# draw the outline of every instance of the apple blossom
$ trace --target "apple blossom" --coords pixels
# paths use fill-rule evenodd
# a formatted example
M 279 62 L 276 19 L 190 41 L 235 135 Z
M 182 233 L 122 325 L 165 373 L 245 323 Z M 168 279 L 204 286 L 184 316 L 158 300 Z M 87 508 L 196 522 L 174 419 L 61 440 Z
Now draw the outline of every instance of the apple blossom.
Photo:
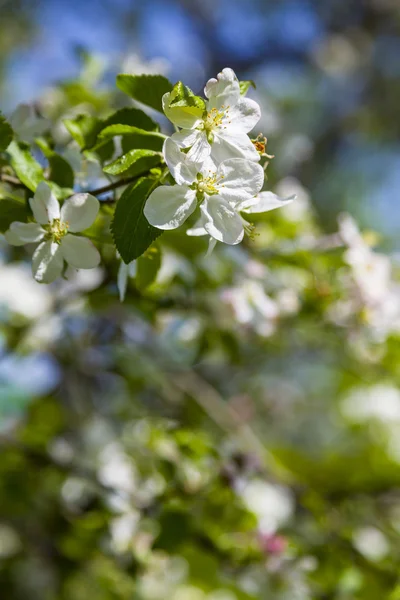
M 243 239 L 244 231 L 243 220 L 239 214 L 241 204 L 250 201 L 261 189 L 264 179 L 264 172 L 261 166 L 245 159 L 231 158 L 224 161 L 217 167 L 208 159 L 201 167 L 181 151 L 178 146 L 170 137 L 166 139 L 163 150 L 165 160 L 172 175 L 178 185 L 172 186 L 161 186 L 155 189 L 149 197 L 144 208 L 144 213 L 150 224 L 161 229 L 168 230 L 178 228 L 193 213 L 199 204 L 205 218 L 204 226 L 208 233 L 216 239 L 228 244 L 237 244 Z
M 207 99 L 204 113 L 200 114 L 198 110 L 190 111 L 173 106 L 174 96 L 174 91 L 166 93 L 163 97 L 163 108 L 166 116 L 182 130 L 172 135 L 172 139 L 182 148 L 190 148 L 188 155 L 196 161 L 203 162 L 209 155 L 218 164 L 226 159 L 235 157 L 259 162 L 260 155 L 247 134 L 254 128 L 261 116 L 260 107 L 255 101 L 241 96 L 239 82 L 233 70 L 225 67 L 216 79 L 212 78 L 207 83 L 204 90 Z
M 61 275 L 65 261 L 74 268 L 90 269 L 96 267 L 100 261 L 100 256 L 98 251 L 89 239 L 74 234 L 90 227 L 96 218 L 99 208 L 99 202 L 95 197 L 85 193 L 73 195 L 65 201 L 61 208 L 47 183 L 41 182 L 38 186 L 30 204 L 36 222 L 24 223 L 14 221 L 4 235 L 10 245 L 20 246 L 29 243 L 40 242 L 33 255 L 32 262 L 32 270 L 35 279 L 42 283 L 50 283 Z

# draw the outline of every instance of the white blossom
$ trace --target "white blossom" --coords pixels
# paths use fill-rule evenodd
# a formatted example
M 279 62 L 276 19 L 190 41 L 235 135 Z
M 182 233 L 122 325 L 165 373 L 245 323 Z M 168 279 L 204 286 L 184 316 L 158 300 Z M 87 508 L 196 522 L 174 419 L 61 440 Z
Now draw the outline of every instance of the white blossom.
M 217 240 L 229 244 L 237 244 L 243 239 L 245 223 L 240 214 L 242 207 L 246 208 L 260 190 L 264 180 L 264 172 L 260 165 L 250 161 L 238 158 L 231 158 L 223 161 L 217 168 L 211 160 L 206 160 L 201 167 L 181 151 L 178 146 L 170 137 L 166 139 L 163 150 L 165 160 L 173 177 L 178 185 L 172 186 L 161 186 L 155 189 L 147 200 L 144 211 L 146 218 L 153 226 L 166 230 L 178 228 L 193 213 L 199 204 L 204 218 L 204 227 L 208 234 Z
M 30 243 L 40 242 L 33 255 L 32 262 L 32 269 L 35 279 L 41 283 L 50 283 L 61 275 L 65 261 L 71 266 L 78 269 L 90 269 L 96 267 L 100 261 L 100 256 L 97 249 L 88 238 L 72 234 L 80 232 L 91 226 L 97 215 L 99 208 L 99 202 L 95 197 L 85 193 L 73 195 L 65 201 L 61 208 L 57 200 L 52 193 L 50 188 L 44 181 L 38 185 L 34 197 L 29 201 L 36 222 L 25 223 L 19 222 L 13 222 L 5 234 L 6 240 L 12 245 L 19 246 Z
M 268 212 L 277 208 L 281 208 L 291 203 L 297 196 L 293 196 L 286 198 L 282 198 L 270 191 L 264 191 L 259 193 L 254 197 L 242 202 L 237 208 L 237 210 L 246 215 Z M 210 226 L 205 227 L 209 222 L 210 218 L 206 211 L 202 211 L 200 217 L 193 227 L 187 230 L 187 235 L 192 236 L 209 236 L 209 242 L 208 255 L 213 250 L 218 238 L 211 235 Z M 244 229 L 249 228 L 250 227 L 243 219 Z
M 188 156 L 199 162 L 203 162 L 209 155 L 217 164 L 229 158 L 243 158 L 256 162 L 261 157 L 247 134 L 253 129 L 259 120 L 261 115 L 260 107 L 255 101 L 241 96 L 239 82 L 233 70 L 226 67 L 217 77 L 209 80 L 206 85 L 204 91 L 207 98 L 204 114 L 200 114 L 198 110 L 191 111 L 184 107 L 180 108 L 171 106 L 177 92 L 166 93 L 163 97 L 163 106 L 166 116 L 182 130 L 172 135 L 172 139 L 182 148 L 190 148 Z
M 44 133 L 49 128 L 49 124 L 47 120 L 41 117 L 36 116 L 33 106 L 26 104 L 20 104 L 10 116 L 9 121 L 14 132 L 19 139 L 26 142 L 32 142 L 37 137 Z

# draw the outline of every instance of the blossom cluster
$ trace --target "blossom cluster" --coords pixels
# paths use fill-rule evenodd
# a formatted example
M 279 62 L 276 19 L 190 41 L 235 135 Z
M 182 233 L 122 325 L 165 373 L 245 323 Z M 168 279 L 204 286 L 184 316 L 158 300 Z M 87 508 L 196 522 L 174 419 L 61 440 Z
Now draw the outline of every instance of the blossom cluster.
M 204 91 L 206 97 L 204 112 L 174 102 L 176 94 L 174 90 L 163 95 L 163 107 L 166 115 L 179 130 L 164 141 L 163 156 L 176 185 L 164 185 L 156 188 L 147 200 L 144 213 L 150 224 L 164 230 L 178 229 L 199 207 L 200 213 L 198 220 L 187 232 L 191 236 L 209 235 L 211 249 L 217 241 L 232 245 L 241 243 L 245 232 L 251 233 L 251 226 L 241 215 L 265 212 L 287 204 L 294 198 L 283 199 L 269 191 L 261 192 L 264 182 L 264 170 L 260 164 L 260 153 L 248 134 L 257 124 L 261 115 L 260 107 L 256 102 L 241 95 L 239 82 L 233 70 L 225 67 L 218 75 L 207 82 Z

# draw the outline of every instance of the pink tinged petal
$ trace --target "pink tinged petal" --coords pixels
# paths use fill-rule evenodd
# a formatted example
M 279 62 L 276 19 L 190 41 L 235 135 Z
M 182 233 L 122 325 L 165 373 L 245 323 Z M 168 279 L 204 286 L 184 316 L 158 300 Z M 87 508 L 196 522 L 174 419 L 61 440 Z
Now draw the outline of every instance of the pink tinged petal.
M 63 267 L 63 256 L 60 245 L 55 242 L 49 241 L 45 241 L 38 246 L 32 257 L 32 270 L 34 278 L 41 283 L 50 283 L 56 279 L 61 275 Z
M 251 199 L 259 192 L 263 185 L 264 181 L 264 169 L 257 163 L 238 158 L 232 158 L 222 162 L 218 168 L 217 174 L 218 186 L 218 194 L 225 200 L 236 204 L 247 199 Z
M 196 208 L 197 204 L 196 199 L 196 192 L 183 185 L 181 186 L 177 185 L 175 186 L 161 186 L 154 190 L 147 200 L 144 210 L 144 214 L 149 223 L 155 227 L 165 230 L 177 229 L 193 212 Z
M 210 144 L 207 139 L 206 131 L 199 131 L 195 142 L 189 151 L 187 155 L 187 159 L 199 165 L 200 165 L 209 157 L 211 152 L 211 148 Z
M 68 224 L 69 230 L 71 233 L 83 231 L 92 225 L 95 220 L 99 210 L 99 201 L 92 195 L 85 193 L 80 193 L 72 196 L 65 201 L 61 209 L 61 221 Z
M 286 198 L 282 198 L 273 193 L 274 192 L 266 191 L 260 193 L 252 199 L 243 203 L 239 208 L 239 210 L 248 214 L 264 213 L 277 208 L 281 208 L 289 204 L 295 199 L 296 195 Z
M 214 196 L 209 198 L 201 205 L 201 209 L 207 220 L 205 224 L 205 229 L 212 237 L 221 242 L 232 245 L 238 244 L 242 241 L 244 234 L 242 219 L 232 207 L 218 196 Z
M 29 200 L 32 211 L 35 219 L 38 223 L 43 224 L 51 223 L 54 220 L 60 218 L 60 208 L 59 203 L 53 194 L 50 188 L 46 182 L 42 181 L 38 185 L 33 198 Z
M 163 148 L 163 153 L 165 161 L 171 173 L 177 184 L 181 185 L 186 183 L 191 184 L 196 179 L 197 169 L 194 163 L 187 163 L 187 155 L 181 151 L 179 147 L 171 138 L 167 138 L 164 143 Z
M 226 111 L 226 115 L 222 122 L 222 126 L 227 128 L 227 132 L 230 133 L 238 132 L 247 133 L 251 131 L 257 124 L 261 116 L 261 110 L 259 105 L 253 100 L 246 98 L 240 98 L 237 104 Z
M 9 230 L 5 234 L 5 238 L 9 244 L 18 246 L 30 243 L 41 241 L 46 233 L 40 225 L 36 223 L 31 223 L 13 222 L 10 226 Z
M 260 156 L 247 134 L 243 133 L 230 134 L 223 131 L 216 131 L 214 134 L 214 141 L 211 150 L 211 157 L 217 164 L 229 158 L 243 158 L 257 163 L 260 160 Z
M 220 109 L 223 106 L 233 106 L 239 101 L 240 95 L 240 89 L 238 80 L 233 70 L 229 68 L 224 68 L 221 73 L 218 74 L 216 79 L 212 78 L 208 81 L 204 89 L 204 93 L 209 100 L 207 104 L 207 110 L 214 108 Z
M 99 265 L 101 259 L 98 250 L 88 238 L 68 234 L 61 240 L 61 246 L 62 254 L 66 262 L 77 269 L 91 269 Z

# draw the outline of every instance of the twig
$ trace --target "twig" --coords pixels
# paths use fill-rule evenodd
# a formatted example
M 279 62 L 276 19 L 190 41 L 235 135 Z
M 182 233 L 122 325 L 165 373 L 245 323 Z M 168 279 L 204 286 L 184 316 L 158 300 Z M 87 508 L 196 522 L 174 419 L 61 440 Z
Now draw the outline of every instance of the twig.
M 5 182 L 3 183 L 8 183 L 15 186 L 16 187 L 22 188 L 26 188 L 26 186 L 17 178 L 10 175 L 5 174 L 1 173 L 3 174 L 0 174 L 0 181 Z
M 86 194 L 87 193 L 97 196 L 97 195 L 101 195 L 124 185 L 131 183 L 137 179 L 137 176 L 134 176 L 130 177 L 124 178 L 114 182 L 102 187 L 92 190 L 87 190 Z

